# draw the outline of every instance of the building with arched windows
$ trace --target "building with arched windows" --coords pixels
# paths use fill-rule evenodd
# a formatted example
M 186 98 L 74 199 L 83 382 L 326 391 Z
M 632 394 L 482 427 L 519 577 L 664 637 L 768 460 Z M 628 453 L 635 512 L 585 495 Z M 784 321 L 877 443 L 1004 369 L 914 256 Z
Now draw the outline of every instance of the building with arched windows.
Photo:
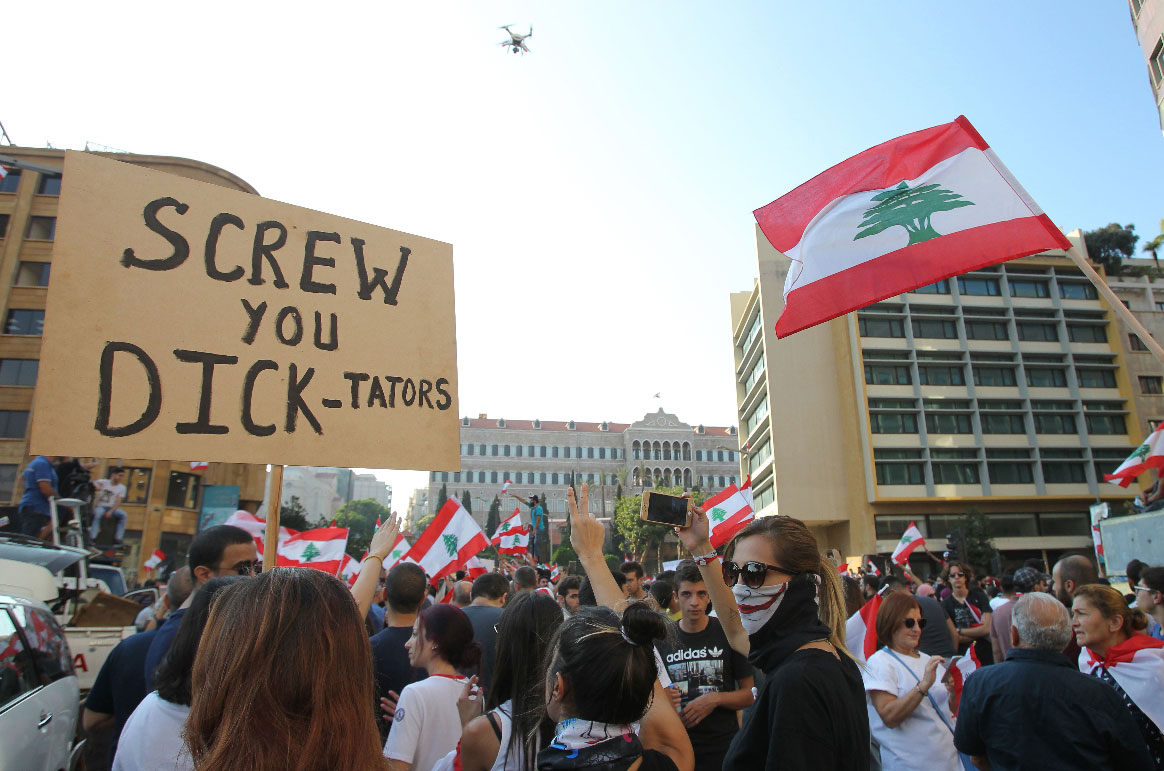
M 735 426 L 692 426 L 661 409 L 633 423 L 521 420 L 487 417 L 463 418 L 461 424 L 461 472 L 431 472 L 429 480 L 427 514 L 433 512 L 442 484 L 450 497 L 469 491 L 474 516 L 483 524 L 493 497 L 499 494 L 505 481 L 512 481 L 510 490 L 520 496 L 544 495 L 551 519 L 562 520 L 566 514 L 566 490 L 573 480 L 577 484 L 589 483 L 593 511 L 600 516 L 611 516 L 618 488 L 630 496 L 658 486 L 696 488 L 709 495 L 742 481 L 739 477 L 739 437 Z M 503 513 L 511 512 L 512 499 L 504 498 Z

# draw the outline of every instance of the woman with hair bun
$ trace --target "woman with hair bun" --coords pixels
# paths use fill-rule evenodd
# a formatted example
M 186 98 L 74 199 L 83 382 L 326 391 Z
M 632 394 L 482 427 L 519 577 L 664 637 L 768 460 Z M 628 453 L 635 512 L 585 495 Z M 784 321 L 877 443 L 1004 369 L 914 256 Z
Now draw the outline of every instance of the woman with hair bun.
M 425 669 L 430 677 L 405 686 L 398 699 L 391 732 L 384 747 L 384 754 L 389 760 L 389 771 L 430 771 L 442 758 L 455 749 L 461 737 L 462 729 L 457 703 L 468 681 L 459 671 L 479 668 L 482 647 L 474 639 L 473 627 L 467 615 L 459 608 L 450 604 L 436 604 L 421 612 L 414 626 L 412 637 L 405 644 L 411 666 Z
M 755 704 L 748 713 L 725 758 L 724 768 L 745 771 L 802 769 L 816 771 L 864 771 L 870 767 L 870 730 L 861 671 L 845 646 L 843 636 L 847 617 L 844 592 L 834 564 L 823 555 L 805 523 L 789 516 L 773 516 L 755 520 L 738 532 L 727 547 L 723 560 L 709 542 L 709 520 L 701 508 L 695 506 L 691 526 L 677 531 L 699 568 L 730 646 L 766 675 Z
M 1075 592 L 1071 611 L 1073 632 L 1080 648 L 1079 669 L 1106 682 L 1114 688 L 1136 720 L 1158 771 L 1164 770 L 1164 642 L 1142 633 L 1147 625 L 1147 617 L 1141 610 L 1129 608 L 1123 596 L 1112 587 L 1099 584 L 1089 584 L 1081 587 Z

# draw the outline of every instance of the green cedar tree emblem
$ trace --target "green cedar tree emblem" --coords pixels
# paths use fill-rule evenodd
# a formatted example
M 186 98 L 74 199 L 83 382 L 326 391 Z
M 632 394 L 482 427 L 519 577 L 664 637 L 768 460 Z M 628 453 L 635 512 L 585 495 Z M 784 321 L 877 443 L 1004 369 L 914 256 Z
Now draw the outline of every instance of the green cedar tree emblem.
M 320 553 L 314 543 L 309 543 L 308 545 L 302 554 L 301 562 L 309 562 L 319 555 Z
M 711 515 L 712 521 L 717 522 L 722 522 L 725 518 L 727 513 L 725 509 L 718 507 L 712 509 Z
M 853 240 L 875 235 L 895 226 L 900 226 L 906 229 L 909 235 L 909 246 L 943 235 L 932 228 L 931 217 L 934 213 L 974 205 L 971 201 L 963 200 L 961 195 L 941 188 L 937 183 L 910 188 L 904 180 L 896 186 L 873 196 L 871 200 L 878 203 L 866 211 L 858 233 Z
M 395 561 L 400 559 L 402 555 L 403 549 L 396 549 L 391 553 L 390 558 Z
M 454 557 L 457 555 L 458 545 L 458 540 L 456 534 L 449 534 L 441 536 L 443 543 L 450 557 Z
M 1149 441 L 1146 441 L 1135 450 L 1129 459 L 1143 459 L 1147 457 L 1150 451 Z

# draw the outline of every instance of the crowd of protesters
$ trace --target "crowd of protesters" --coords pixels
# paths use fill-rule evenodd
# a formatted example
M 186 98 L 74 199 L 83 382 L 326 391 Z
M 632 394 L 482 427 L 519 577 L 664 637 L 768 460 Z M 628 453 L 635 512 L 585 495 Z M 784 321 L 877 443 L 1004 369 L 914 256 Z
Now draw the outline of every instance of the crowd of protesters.
M 804 523 L 786 515 L 754 520 L 720 551 L 711 547 L 702 510 L 677 536 L 693 557 L 651 579 L 636 562 L 611 572 L 603 552 L 605 526 L 590 514 L 586 488 L 569 494 L 572 544 L 583 572 L 556 581 L 529 566 L 446 583 L 448 602 L 413 562 L 381 569 L 399 527 L 389 521 L 374 535 L 360 576 L 352 587 L 317 570 L 280 568 L 262 573 L 253 537 L 231 526 L 210 527 L 194 537 L 186 570 L 172 575 L 147 629 L 122 641 L 108 657 L 84 706 L 84 730 L 112 729 L 114 769 L 389 769 L 393 771 L 537 769 L 958 769 L 963 768 L 1164 769 L 1164 567 L 1130 564 L 1128 597 L 1102 583 L 1085 555 L 1064 556 L 1048 574 L 1035 562 L 994 580 L 978 580 L 970 564 L 950 560 L 932 582 L 898 570 L 885 577 L 840 575 Z M 875 652 L 848 648 L 846 620 L 877 598 Z

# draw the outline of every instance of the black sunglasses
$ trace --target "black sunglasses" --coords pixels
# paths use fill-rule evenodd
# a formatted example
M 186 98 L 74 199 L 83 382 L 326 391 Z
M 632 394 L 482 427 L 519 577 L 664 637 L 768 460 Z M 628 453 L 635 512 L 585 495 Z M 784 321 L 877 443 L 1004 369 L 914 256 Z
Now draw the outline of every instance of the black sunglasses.
M 914 628 L 915 624 L 922 630 L 926 627 L 927 622 L 926 618 L 916 619 L 908 617 L 903 620 L 906 629 L 910 629 Z
M 722 565 L 722 574 L 725 582 L 729 587 L 735 585 L 742 574 L 745 586 L 752 588 L 757 588 L 764 584 L 767 572 L 774 571 L 786 574 L 794 577 L 800 575 L 800 571 L 794 571 L 778 566 L 756 561 L 749 561 L 740 566 L 734 562 L 725 560 Z

